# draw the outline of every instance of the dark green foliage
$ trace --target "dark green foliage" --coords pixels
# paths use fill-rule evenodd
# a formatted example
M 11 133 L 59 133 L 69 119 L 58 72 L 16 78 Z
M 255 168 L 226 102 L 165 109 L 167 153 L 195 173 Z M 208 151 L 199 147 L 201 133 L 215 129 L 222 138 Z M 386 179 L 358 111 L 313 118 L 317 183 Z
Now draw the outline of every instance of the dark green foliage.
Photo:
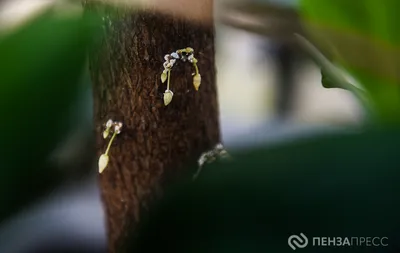
M 308 252 L 399 252 L 399 212 L 400 176 L 397 145 L 400 141 L 400 132 L 370 132 L 364 134 L 333 136 L 284 145 L 272 149 L 260 148 L 233 155 L 235 162 L 231 163 L 210 165 L 199 178 L 197 182 L 180 185 L 171 191 L 145 224 L 138 242 L 130 252 L 266 252 L 293 252 L 287 242 L 289 235 L 304 233 L 312 245 L 312 237 L 388 237 L 388 247 L 307 247 L 295 251 Z
M 324 69 L 321 69 L 321 82 L 323 87 L 326 88 L 342 88 L 342 87 L 338 85 L 334 82 L 333 81 L 325 72 Z
M 81 13 L 66 13 L 58 14 L 54 11 L 49 11 L 0 39 L 0 113 L 1 117 L 0 134 L 0 221 L 29 202 L 52 188 L 61 178 L 60 172 L 49 163 L 49 157 L 52 152 L 72 128 L 80 126 L 73 125 L 73 121 L 83 112 L 79 110 L 72 111 L 72 106 L 82 90 L 82 80 L 86 59 L 86 50 L 93 34 L 93 23 L 95 19 L 88 14 L 83 17 Z

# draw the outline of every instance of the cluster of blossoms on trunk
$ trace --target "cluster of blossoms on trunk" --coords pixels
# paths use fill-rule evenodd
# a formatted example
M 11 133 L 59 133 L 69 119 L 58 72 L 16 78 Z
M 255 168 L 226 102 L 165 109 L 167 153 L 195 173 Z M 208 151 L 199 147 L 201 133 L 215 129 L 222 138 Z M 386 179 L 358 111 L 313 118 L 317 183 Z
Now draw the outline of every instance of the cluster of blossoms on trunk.
M 171 101 L 173 97 L 173 93 L 170 89 L 170 81 L 171 71 L 173 67 L 177 60 L 180 60 L 184 62 L 188 62 L 192 64 L 195 70 L 195 73 L 193 73 L 193 85 L 196 91 L 199 89 L 201 82 L 201 76 L 198 69 L 197 64 L 198 60 L 194 56 L 194 52 L 193 48 L 188 47 L 184 49 L 175 50 L 177 51 L 172 53 L 164 56 L 165 61 L 163 65 L 164 69 L 161 75 L 161 82 L 164 83 L 167 81 L 167 88 L 164 93 L 164 103 L 166 107 Z
M 114 122 L 112 119 L 108 120 L 106 124 L 106 128 L 103 133 L 103 138 L 105 139 L 110 136 L 111 132 L 112 134 L 109 143 L 105 152 L 100 156 L 99 161 L 98 160 L 99 173 L 103 172 L 107 166 L 109 161 L 109 153 L 112 143 L 117 135 L 121 133 L 121 129 L 123 125 L 121 122 Z

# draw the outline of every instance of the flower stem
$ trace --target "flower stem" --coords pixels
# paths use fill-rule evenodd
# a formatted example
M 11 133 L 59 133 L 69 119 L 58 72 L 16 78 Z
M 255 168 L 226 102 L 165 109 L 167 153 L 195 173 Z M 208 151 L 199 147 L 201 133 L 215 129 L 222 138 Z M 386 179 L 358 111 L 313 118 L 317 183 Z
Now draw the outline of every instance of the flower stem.
M 196 75 L 199 74 L 199 71 L 196 63 L 193 63 L 194 67 L 195 67 Z
M 114 139 L 117 134 L 114 130 L 114 132 L 112 136 L 105 152 L 105 156 L 106 154 L 107 156 L 110 149 L 112 143 Z
M 168 70 L 168 74 L 167 85 L 167 90 L 169 90 L 170 80 L 170 74 L 171 70 Z

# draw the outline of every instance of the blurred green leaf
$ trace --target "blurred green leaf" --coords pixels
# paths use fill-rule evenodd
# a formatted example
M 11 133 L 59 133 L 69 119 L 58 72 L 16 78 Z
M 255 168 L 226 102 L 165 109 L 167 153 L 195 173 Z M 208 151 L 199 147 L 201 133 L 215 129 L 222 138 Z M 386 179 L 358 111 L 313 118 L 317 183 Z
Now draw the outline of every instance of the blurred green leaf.
M 370 0 L 363 0 L 362 5 L 357 1 L 335 0 L 301 0 L 301 7 L 307 20 L 313 22 L 321 22 L 321 25 L 342 30 L 343 31 L 351 31 L 360 35 L 365 35 L 372 39 L 377 39 L 392 45 L 398 45 L 400 42 L 400 35 L 398 32 L 398 11 L 400 8 L 400 2 L 395 0 L 384 0 L 380 1 Z
M 143 224 L 137 240 L 127 240 L 132 244 L 130 252 L 154 251 L 181 252 L 294 252 L 288 245 L 288 236 L 303 233 L 309 238 L 309 245 L 300 252 L 323 252 L 320 247 L 312 247 L 312 237 L 359 237 L 366 236 L 389 237 L 389 247 L 373 247 L 380 252 L 397 252 L 399 245 L 399 218 L 400 206 L 397 201 L 400 190 L 399 179 L 400 175 L 397 146 L 400 139 L 400 131 L 385 131 L 379 132 L 371 131 L 359 134 L 340 134 L 284 143 L 274 147 L 260 147 L 231 154 L 234 159 L 229 163 L 214 163 L 205 168 L 197 180 L 183 183 L 165 194 L 163 199 Z M 366 251 L 365 244 L 360 247 L 336 247 L 331 244 L 333 252 L 350 253 Z
M 42 192 L 48 190 L 60 180 L 60 173 L 47 162 L 49 155 L 70 129 L 71 106 L 81 90 L 80 84 L 86 61 L 86 50 L 94 33 L 96 18 L 90 14 L 84 15 L 80 13 L 60 13 L 50 10 L 7 36 L 0 39 L 0 117 L 0 221 L 22 205 L 30 201 Z
M 324 70 L 325 69 L 321 69 L 321 82 L 324 88 L 341 88 L 340 86 L 335 83 L 332 79 L 332 78 L 329 77 Z
M 398 30 L 398 11 L 400 7 L 400 2 L 396 0 L 384 0 L 380 1 L 366 0 L 362 2 L 342 0 L 301 0 L 301 10 L 304 23 L 310 34 L 322 50 L 332 56 L 332 60 L 343 67 L 359 82 L 364 86 L 371 96 L 372 102 L 378 113 L 381 121 L 388 124 L 399 124 L 400 102 L 400 34 Z

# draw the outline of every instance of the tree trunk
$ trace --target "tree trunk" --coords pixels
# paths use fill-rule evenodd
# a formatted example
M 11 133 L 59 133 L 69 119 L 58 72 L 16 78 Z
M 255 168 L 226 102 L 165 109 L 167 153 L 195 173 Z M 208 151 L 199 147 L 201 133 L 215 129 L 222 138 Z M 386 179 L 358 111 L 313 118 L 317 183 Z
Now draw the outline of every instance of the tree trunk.
M 101 4 L 90 3 L 85 7 L 100 12 L 103 19 L 103 35 L 101 39 L 96 41 L 97 46 L 91 50 L 89 57 L 91 75 L 93 83 L 94 105 L 98 156 L 104 153 L 109 140 L 102 139 L 104 124 L 110 119 L 124 123 L 121 134 L 117 135 L 110 150 L 110 161 L 107 167 L 99 176 L 107 217 L 107 225 L 109 241 L 109 252 L 123 252 L 124 238 L 136 228 L 138 223 L 153 201 L 161 197 L 165 185 L 184 171 L 184 169 L 194 165 L 201 153 L 213 147 L 220 139 L 217 96 L 215 80 L 214 45 L 214 27 L 199 25 L 149 11 L 136 12 L 118 9 L 116 14 L 113 10 L 113 19 L 108 12 L 109 8 Z M 172 102 L 166 107 L 163 102 L 163 94 L 167 86 L 161 83 L 160 76 L 163 70 L 164 55 L 185 47 L 193 47 L 203 81 L 198 92 L 193 88 L 192 79 L 193 68 L 188 62 L 175 65 L 172 71 L 170 88 L 174 93 Z M 212 11 L 211 4 L 208 11 Z

